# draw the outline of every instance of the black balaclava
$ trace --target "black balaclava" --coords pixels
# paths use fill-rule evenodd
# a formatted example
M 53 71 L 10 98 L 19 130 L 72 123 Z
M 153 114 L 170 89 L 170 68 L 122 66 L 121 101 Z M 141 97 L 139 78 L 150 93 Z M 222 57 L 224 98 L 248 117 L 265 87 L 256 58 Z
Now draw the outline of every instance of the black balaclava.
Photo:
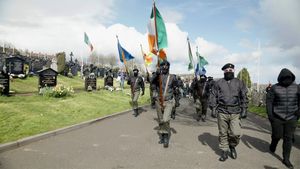
M 134 69 L 133 74 L 136 78 L 138 76 L 138 72 L 139 71 L 135 70 Z
M 166 61 L 164 61 L 160 64 L 160 68 L 162 72 L 162 74 L 168 74 L 169 72 L 170 63 L 169 62 L 165 60 Z
M 207 79 L 205 75 L 201 75 L 200 78 L 200 82 L 202 83 L 206 82 Z
M 277 79 L 280 85 L 286 87 L 292 84 L 295 80 L 295 75 L 288 69 L 284 68 L 284 70 L 283 68 L 279 74 L 278 79 Z
M 225 72 L 224 75 L 224 79 L 227 81 L 232 80 L 234 77 L 234 72 Z

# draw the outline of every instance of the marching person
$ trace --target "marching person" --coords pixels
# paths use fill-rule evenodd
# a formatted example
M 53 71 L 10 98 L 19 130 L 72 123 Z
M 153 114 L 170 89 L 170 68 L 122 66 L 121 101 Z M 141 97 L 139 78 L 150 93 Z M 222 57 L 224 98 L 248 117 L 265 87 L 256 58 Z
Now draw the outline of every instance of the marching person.
M 218 128 L 219 132 L 219 147 L 222 151 L 219 161 L 226 161 L 229 154 L 233 159 L 237 159 L 237 153 L 235 148 L 239 143 L 241 136 L 241 118 L 247 118 L 247 105 L 248 101 L 247 96 L 247 89 L 244 83 L 240 80 L 234 77 L 234 65 L 230 63 L 223 65 L 222 69 L 224 72 L 224 78 L 220 79 L 216 81 L 213 87 L 210 97 L 210 103 L 209 103 L 212 108 L 212 117 L 217 117 Z
M 160 67 L 157 70 L 152 79 L 152 83 L 154 83 L 156 87 L 156 91 L 158 91 L 158 95 L 156 103 L 156 109 L 158 117 L 158 122 L 159 126 L 158 133 L 160 137 L 159 144 L 163 144 L 164 147 L 167 148 L 169 144 L 170 134 L 171 136 L 170 127 L 170 123 L 171 113 L 175 105 L 174 94 L 175 91 L 178 86 L 176 76 L 172 74 L 169 74 L 170 63 L 166 60 L 164 60 L 164 61 L 160 63 Z
M 131 91 L 132 105 L 134 113 L 133 115 L 136 117 L 138 116 L 138 99 L 141 91 L 142 91 L 141 95 L 143 96 L 144 95 L 145 87 L 143 79 L 141 76 L 138 76 L 139 70 L 135 68 L 134 70 L 133 68 L 133 76 L 129 77 L 127 83 L 131 87 Z
M 283 158 L 282 162 L 287 168 L 292 169 L 294 168 L 290 160 L 290 155 L 292 147 L 292 142 L 294 134 L 297 124 L 297 122 L 300 116 L 300 87 L 295 82 L 295 76 L 289 69 L 283 68 L 279 74 L 278 79 L 278 83 L 271 86 L 267 93 L 267 97 L 266 102 L 268 117 L 271 124 L 272 130 L 272 134 L 271 136 L 272 140 L 269 149 L 274 154 L 278 143 L 281 138 L 283 138 L 282 153 Z
M 209 86 L 207 82 L 206 83 L 207 79 L 205 75 L 200 75 L 200 76 L 199 80 L 194 81 L 193 85 L 192 86 L 192 92 L 193 90 L 195 94 L 195 98 L 196 116 L 197 114 L 196 120 L 199 121 L 200 119 L 204 122 L 205 122 L 207 111 L 208 104 L 209 90 Z

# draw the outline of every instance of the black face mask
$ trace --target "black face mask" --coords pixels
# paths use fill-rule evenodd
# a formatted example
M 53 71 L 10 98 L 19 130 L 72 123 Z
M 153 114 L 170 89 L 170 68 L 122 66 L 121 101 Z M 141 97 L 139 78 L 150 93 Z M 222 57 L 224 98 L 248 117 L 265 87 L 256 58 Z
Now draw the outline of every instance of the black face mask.
M 293 81 L 292 77 L 289 77 L 285 78 L 282 82 L 281 80 L 280 85 L 284 86 L 285 87 L 286 87 L 292 84 L 293 82 Z
M 138 76 L 138 72 L 135 72 L 133 73 L 136 78 Z
M 226 81 L 231 80 L 234 78 L 234 72 L 225 72 L 224 74 L 224 78 Z
M 162 67 L 162 72 L 163 74 L 167 74 L 169 71 L 169 67 L 164 67 L 166 66 Z
M 200 82 L 202 82 L 202 83 L 206 81 L 206 79 L 204 78 L 200 78 Z

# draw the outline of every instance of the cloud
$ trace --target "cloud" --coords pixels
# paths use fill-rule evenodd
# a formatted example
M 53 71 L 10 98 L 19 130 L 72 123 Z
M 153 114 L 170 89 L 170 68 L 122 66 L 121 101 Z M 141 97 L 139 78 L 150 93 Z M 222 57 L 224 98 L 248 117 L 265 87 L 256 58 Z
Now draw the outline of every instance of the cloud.
M 6 7 L 0 6 L 0 11 L 4 9 L 0 18 L 0 35 L 1 39 L 14 44 L 17 48 L 33 50 L 33 51 L 54 54 L 58 52 L 64 51 L 68 54 L 72 51 L 75 57 L 86 57 L 90 54 L 88 46 L 84 43 L 83 34 L 86 31 L 97 53 L 104 55 L 113 55 L 118 56 L 116 35 L 118 35 L 121 45 L 128 51 L 137 58 L 138 62 L 142 64 L 142 58 L 140 44 L 142 44 L 144 51 L 148 51 L 147 34 L 144 32 L 140 32 L 134 27 L 128 26 L 114 22 L 114 1 L 105 1 L 91 0 L 84 2 L 74 2 L 70 0 L 57 1 L 59 0 L 41 2 L 34 0 L 23 1 L 19 0 L 3 1 L 2 4 Z M 200 53 L 210 63 L 206 67 L 207 75 L 215 77 L 222 77 L 223 75 L 221 68 L 224 64 L 230 62 L 236 65 L 237 72 L 245 66 L 251 74 L 252 81 L 256 81 L 260 76 L 260 82 L 268 83 L 269 81 L 276 82 L 277 74 L 283 66 L 288 68 L 295 73 L 296 77 L 300 75 L 299 67 L 300 63 L 297 58 L 300 54 L 300 48 L 296 38 L 293 38 L 290 42 L 279 34 L 275 34 L 271 41 L 264 41 L 260 50 L 257 49 L 257 44 L 246 38 L 242 38 L 239 45 L 247 49 L 247 52 L 235 52 L 228 49 L 222 45 L 199 36 L 191 40 L 191 45 L 195 63 L 197 59 L 195 55 L 197 45 Z M 169 61 L 171 62 L 171 72 L 177 74 L 194 73 L 187 70 L 189 60 L 188 55 L 187 38 L 189 35 L 187 31 L 181 29 L 178 25 L 184 18 L 184 14 L 173 12 L 170 7 L 169 14 L 176 16 L 174 20 L 169 20 L 168 14 L 163 13 L 165 18 L 169 45 L 166 49 Z M 267 7 L 261 7 L 260 11 L 264 19 L 271 17 L 261 10 Z M 274 28 L 268 27 L 272 32 L 276 32 L 278 28 Z M 67 8 L 69 2 L 72 2 L 72 8 Z M 84 7 L 87 2 L 91 8 Z M 258 67 L 258 58 L 260 57 L 260 67 Z M 288 32 L 296 35 L 300 32 Z M 283 42 L 279 43 L 280 38 Z M 265 2 L 272 3 L 266 0 Z M 57 8 L 57 5 L 62 5 Z M 288 48 L 282 46 L 289 46 Z
M 260 11 L 261 24 L 264 24 L 268 30 L 270 38 L 271 38 L 273 43 L 278 46 L 285 48 L 292 48 L 296 46 L 299 46 L 300 42 L 300 18 L 299 20 L 300 12 L 300 1 L 296 0 L 281 0 L 277 1 L 269 0 L 264 0 L 260 2 Z

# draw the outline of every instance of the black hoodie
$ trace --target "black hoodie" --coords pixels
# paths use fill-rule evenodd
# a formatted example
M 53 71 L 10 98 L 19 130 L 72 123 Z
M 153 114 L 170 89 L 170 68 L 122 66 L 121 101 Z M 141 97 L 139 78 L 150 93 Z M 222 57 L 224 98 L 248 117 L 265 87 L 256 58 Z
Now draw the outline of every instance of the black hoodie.
M 299 117 L 300 97 L 300 90 L 299 85 L 298 85 L 294 83 L 295 79 L 295 75 L 289 70 L 285 68 L 284 67 L 279 74 L 278 79 L 278 83 L 272 86 L 270 92 L 268 92 L 267 97 L 267 112 L 270 119 L 275 117 L 279 118 L 283 120 L 288 120 L 295 119 L 298 115 Z

